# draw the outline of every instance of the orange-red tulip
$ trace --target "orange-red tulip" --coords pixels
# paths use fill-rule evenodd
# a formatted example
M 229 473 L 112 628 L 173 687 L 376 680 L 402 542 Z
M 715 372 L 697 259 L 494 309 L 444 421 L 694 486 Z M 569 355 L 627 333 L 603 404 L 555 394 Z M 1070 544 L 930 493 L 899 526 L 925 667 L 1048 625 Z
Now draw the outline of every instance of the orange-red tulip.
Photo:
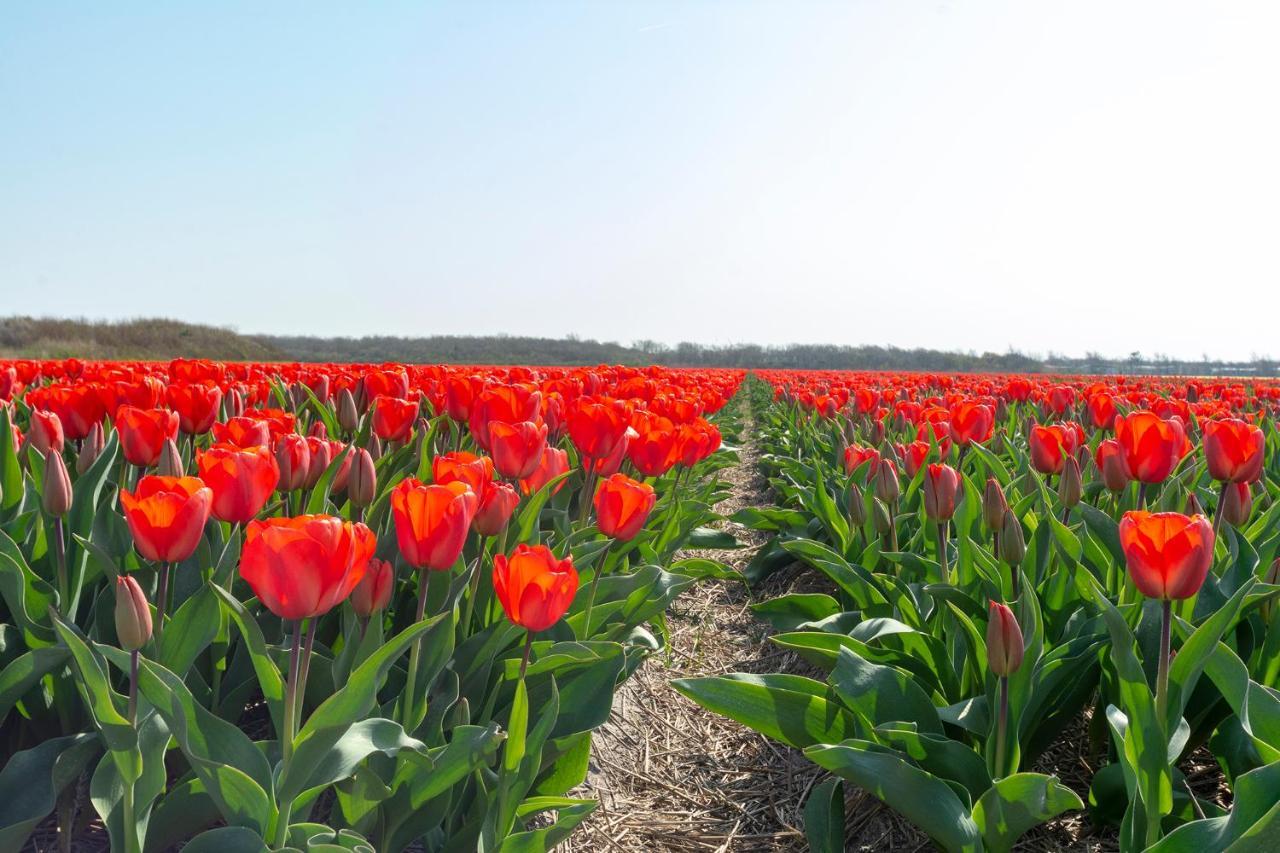
M 239 571 L 264 606 L 282 619 L 295 620 L 322 615 L 347 598 L 364 576 L 376 546 L 376 538 L 367 526 L 326 515 L 305 515 L 293 518 L 276 518 L 248 523 Z
M 127 405 L 120 407 L 116 415 L 115 422 L 124 456 L 130 464 L 147 467 L 155 464 L 167 439 L 176 439 L 179 426 L 179 414 L 166 409 L 142 409 Z
M 199 478 L 153 476 L 142 477 L 133 493 L 121 488 L 119 497 L 124 516 L 139 554 L 148 561 L 173 563 L 189 558 L 198 545 L 211 512 L 213 493 Z
M 923 483 L 924 503 L 926 515 L 929 519 L 937 521 L 948 521 L 954 514 L 957 495 L 960 485 L 959 473 L 949 465 L 935 463 L 929 465 L 926 470 Z
M 998 677 L 1007 677 L 1017 672 L 1021 665 L 1025 654 L 1024 642 L 1021 630 L 1011 609 L 1006 605 L 993 601 L 989 601 L 989 618 L 986 638 L 988 665 L 991 672 Z
M 1203 446 L 1210 476 L 1215 480 L 1234 483 L 1247 483 L 1256 481 L 1260 476 L 1264 460 L 1265 436 L 1259 427 L 1239 419 L 1208 420 L 1204 426 Z
M 418 401 L 385 396 L 375 398 L 373 412 L 373 431 L 383 441 L 407 441 L 419 411 Z
M 1033 467 L 1039 472 L 1046 475 L 1060 474 L 1066 458 L 1074 453 L 1076 446 L 1076 436 L 1064 423 L 1046 426 L 1037 424 L 1032 427 L 1029 439 L 1030 458 Z
M 490 421 L 488 425 L 489 433 L 489 447 L 495 468 L 503 478 L 515 480 L 527 477 L 537 468 L 547 444 L 547 425 L 532 422 L 510 423 L 499 421 Z
M 211 426 L 215 443 L 224 443 L 240 447 L 271 446 L 272 434 L 269 422 L 260 418 L 245 416 L 230 417 L 225 423 L 216 423 Z
M 26 438 L 30 445 L 39 451 L 41 455 L 46 457 L 53 453 L 60 453 L 64 450 L 65 440 L 64 433 L 61 421 L 57 414 L 48 411 L 32 410 Z
M 1106 439 L 1099 443 L 1095 455 L 1095 462 L 1098 468 L 1105 487 L 1112 492 L 1118 492 L 1123 491 L 1131 480 L 1123 449 L 1116 439 Z
M 1133 511 L 1125 513 L 1119 525 L 1119 537 L 1130 575 L 1139 591 L 1151 599 L 1184 599 L 1195 595 L 1203 583 L 1213 560 L 1214 532 L 1211 523 L 1202 516 L 1187 516 L 1180 513 Z
M 385 609 L 390 600 L 394 584 L 394 571 L 391 564 L 383 560 L 373 558 L 368 561 L 368 567 L 363 578 L 353 589 L 350 596 L 350 601 L 357 615 L 366 617 Z
M 217 385 L 178 384 L 169 386 L 168 391 L 169 405 L 179 414 L 179 423 L 181 431 L 189 435 L 200 435 L 209 431 L 217 417 L 222 398 L 222 391 Z
M 214 444 L 210 449 L 198 455 L 197 463 L 199 477 L 213 492 L 212 515 L 220 520 L 242 525 L 254 518 L 275 490 L 281 475 L 275 457 L 266 446 L 243 447 L 226 444 Z
M 578 587 L 578 577 L 570 556 L 560 560 L 544 545 L 531 546 L 521 543 L 510 556 L 499 554 L 494 558 L 493 583 L 497 597 L 510 621 L 533 632 L 545 630 L 554 624 L 568 611 Z
M 473 527 L 478 534 L 485 536 L 496 536 L 504 530 L 519 502 L 519 496 L 514 487 L 508 483 L 495 481 L 491 483 L 480 500 L 473 521 Z
M 1151 411 L 1138 411 L 1116 419 L 1116 438 L 1123 452 L 1126 465 L 1132 478 L 1143 483 L 1159 483 L 1165 480 L 1182 457 L 1187 441 L 1182 424 L 1176 419 L 1164 420 Z
M 621 474 L 615 474 L 601 482 L 594 499 L 598 527 L 605 535 L 621 541 L 628 541 L 636 536 L 643 527 L 656 502 L 656 494 L 653 487 Z
M 989 405 L 965 401 L 951 407 L 949 419 L 951 439 L 963 446 L 975 441 L 983 444 L 993 436 L 995 419 L 994 411 Z
M 522 493 L 526 495 L 534 494 L 552 480 L 569 470 L 568 457 L 567 451 L 549 446 L 544 452 L 539 465 L 529 477 L 522 479 L 519 483 Z M 552 489 L 552 494 L 558 493 L 565 484 L 562 480 Z
M 408 478 L 393 488 L 390 500 L 400 552 L 409 564 L 420 569 L 449 570 L 458 559 L 478 506 L 478 496 L 469 486 L 461 482 L 427 485 L 414 478 Z

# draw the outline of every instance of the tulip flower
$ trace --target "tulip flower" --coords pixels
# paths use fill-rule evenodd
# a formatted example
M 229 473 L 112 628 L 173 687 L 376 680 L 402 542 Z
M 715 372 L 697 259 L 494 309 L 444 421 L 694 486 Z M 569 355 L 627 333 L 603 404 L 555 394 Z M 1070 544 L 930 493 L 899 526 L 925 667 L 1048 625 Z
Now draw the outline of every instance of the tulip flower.
M 617 443 L 622 440 L 628 425 L 623 412 L 609 400 L 603 399 L 580 398 L 570 405 L 566 418 L 570 439 L 584 459 L 604 459 L 612 453 Z
M 120 407 L 116 415 L 115 424 L 126 461 L 136 466 L 147 467 L 154 465 L 158 459 L 166 439 L 176 439 L 179 426 L 179 417 L 177 413 L 166 409 L 143 409 L 125 405 Z
M 361 511 L 372 503 L 377 493 L 376 471 L 372 457 L 368 450 L 364 448 L 355 448 L 351 456 L 352 460 L 347 485 L 348 498 L 355 507 Z
M 983 443 L 990 439 L 993 434 L 995 421 L 994 410 L 988 405 L 972 402 L 962 402 L 952 407 L 949 414 L 950 437 L 963 448 L 974 442 Z
M 270 447 L 272 438 L 270 423 L 264 419 L 246 416 L 233 416 L 224 423 L 216 423 L 212 425 L 213 439 L 215 443 L 229 444 L 238 447 L 245 448 L 259 446 Z
M 52 453 L 62 454 L 65 443 L 65 437 L 61 421 L 57 414 L 48 411 L 32 410 L 30 418 L 30 422 L 26 437 L 28 445 L 39 451 L 41 455 L 47 457 Z
M 170 406 L 179 414 L 179 429 L 187 435 L 201 435 L 209 431 L 217 417 L 222 399 L 222 390 L 215 385 L 186 384 L 188 385 L 170 385 L 168 389 L 168 399 Z
M 266 446 L 243 447 L 225 444 L 215 444 L 197 457 L 198 476 L 213 492 L 212 515 L 220 520 L 243 525 L 255 517 L 275 490 L 280 477 L 276 458 Z
M 1235 506 L 1237 518 L 1244 506 L 1240 501 L 1241 495 L 1236 488 L 1233 505 L 1230 486 L 1251 483 L 1260 478 L 1264 460 L 1265 436 L 1259 427 L 1239 419 L 1208 420 L 1204 426 L 1203 448 L 1211 478 L 1222 483 L 1218 510 L 1215 519 L 1215 532 L 1219 531 L 1227 507 Z
M 1245 482 L 1238 483 L 1225 483 L 1222 493 L 1221 504 L 1219 511 L 1219 519 L 1237 528 L 1241 527 L 1247 523 L 1252 513 L 1252 495 L 1249 483 Z M 1219 529 L 1215 527 L 1215 535 Z
M 1031 462 L 1035 470 L 1045 475 L 1055 475 L 1061 473 L 1066 458 L 1074 454 L 1076 444 L 1075 435 L 1064 423 L 1046 426 L 1037 424 L 1031 427 L 1029 438 L 1029 446 Z
M 999 777 L 1006 773 L 1005 761 L 1008 724 L 1008 678 L 1020 669 L 1024 655 L 1024 642 L 1020 628 L 1011 609 L 1004 604 L 990 600 L 986 644 L 989 670 L 998 678 L 998 713 L 996 735 L 996 755 L 993 775 Z
M 1080 502 L 1083 496 L 1083 483 L 1079 464 L 1074 456 L 1068 456 L 1064 462 L 1058 486 L 1058 497 L 1064 508 L 1063 521 L 1068 522 L 1070 510 Z
M 363 620 L 367 620 L 372 614 L 380 612 L 385 609 L 390 600 L 394 584 L 394 570 L 391 564 L 386 561 L 374 558 L 369 560 L 367 569 L 364 576 L 351 592 L 350 601 L 355 612 Z
M 373 408 L 373 431 L 381 440 L 402 442 L 408 440 L 419 411 L 418 401 L 386 396 L 375 397 Z
M 621 474 L 615 474 L 601 482 L 594 499 L 598 527 L 605 535 L 620 541 L 629 541 L 639 533 L 656 503 L 656 494 L 653 487 Z
M 874 448 L 865 447 L 855 444 L 850 444 L 845 449 L 843 455 L 844 470 L 847 475 L 852 475 L 864 464 L 871 463 L 867 471 L 874 470 L 876 462 L 879 458 L 879 452 Z
M 1125 460 L 1124 451 L 1116 439 L 1104 439 L 1098 446 L 1095 452 L 1095 462 L 1100 473 L 1104 486 L 1110 491 L 1116 493 L 1123 491 L 1131 480 L 1128 466 Z
M 118 642 L 123 650 L 135 653 L 147 644 L 152 635 L 152 617 L 145 594 L 137 582 L 131 575 L 121 574 L 117 576 L 115 604 L 115 624 Z
M 276 443 L 275 456 L 280 475 L 277 486 L 280 491 L 285 492 L 303 489 L 308 481 L 311 457 L 310 448 L 305 437 L 295 434 L 283 435 Z
M 287 622 L 323 615 L 347 598 L 366 573 L 376 545 L 376 537 L 365 525 L 326 515 L 303 515 L 292 518 L 279 517 L 248 523 L 239 569 L 240 574 L 266 608 Z
M 902 459 L 905 473 L 907 477 L 913 479 L 926 462 L 932 451 L 933 447 L 928 441 L 916 441 L 898 447 Z
M 528 477 L 520 480 L 519 484 L 521 492 L 526 496 L 534 494 L 540 490 L 552 480 L 569 471 L 568 456 L 567 451 L 557 448 L 548 446 L 544 453 L 537 469 Z M 559 492 L 564 485 L 564 481 L 560 481 L 552 491 L 553 495 Z
M 519 495 L 511 484 L 503 482 L 492 482 L 480 500 L 473 521 L 473 527 L 480 536 L 495 536 L 501 533 L 506 527 L 519 502 Z
M 627 453 L 629 459 L 641 475 L 648 477 L 662 477 L 679 461 L 676 428 L 667 429 L 651 429 L 638 432 L 638 437 L 628 444 Z
M 153 475 L 142 477 L 133 493 L 122 488 L 119 496 L 121 507 L 138 552 L 143 558 L 166 566 L 183 561 L 191 556 L 198 545 L 211 512 L 213 493 L 200 479 L 191 477 L 173 477 Z M 162 620 L 166 604 L 163 594 L 157 604 Z
M 1188 517 L 1179 513 L 1134 511 L 1125 513 L 1119 525 L 1119 535 L 1129 573 L 1139 591 L 1145 596 L 1166 601 L 1189 598 L 1198 592 L 1212 563 L 1214 540 L 1214 533 L 1207 520 L 1201 516 Z
M 458 559 L 478 506 L 478 496 L 469 486 L 461 482 L 427 485 L 414 478 L 407 478 L 392 490 L 390 499 L 399 548 L 406 561 L 413 567 L 442 571 L 450 569 Z
M 948 522 L 954 514 L 957 495 L 960 485 L 959 473 L 949 465 L 934 463 L 927 467 L 923 483 L 924 504 L 926 517 L 934 521 Z
M 530 632 L 542 631 L 552 626 L 567 612 L 577 590 L 578 575 L 572 564 L 572 558 L 557 559 L 546 545 L 531 546 L 521 543 L 510 556 L 501 554 L 494 557 L 493 580 L 495 592 L 508 619 Z
M 1006 510 L 1000 530 L 999 547 L 999 556 L 1010 568 L 1013 597 L 1017 598 L 1020 594 L 1020 567 L 1026 554 L 1025 538 L 1019 518 L 1012 510 Z
M 983 501 L 983 519 L 988 529 L 998 534 L 1004 522 L 1004 517 L 1008 510 L 1007 500 L 999 481 L 993 477 L 989 477 L 984 490 Z
M 1164 420 L 1151 411 L 1138 411 L 1116 419 L 1116 439 L 1120 446 L 1131 478 L 1143 484 L 1161 483 L 1166 479 L 1180 460 L 1186 443 L 1185 430 L 1177 419 Z
M 499 421 L 490 421 L 488 425 L 489 435 L 489 444 L 494 466 L 502 477 L 512 480 L 522 479 L 531 475 L 537 468 L 547 444 L 547 425 L 532 422 L 510 423 Z

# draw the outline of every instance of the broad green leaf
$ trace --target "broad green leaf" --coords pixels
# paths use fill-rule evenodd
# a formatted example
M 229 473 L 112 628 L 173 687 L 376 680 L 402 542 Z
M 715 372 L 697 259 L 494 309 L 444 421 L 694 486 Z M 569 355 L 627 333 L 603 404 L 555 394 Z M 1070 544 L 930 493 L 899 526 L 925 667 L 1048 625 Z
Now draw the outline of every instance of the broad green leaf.
M 845 646 L 837 652 L 837 663 L 828 680 L 843 703 L 873 727 L 892 722 L 907 722 L 915 724 L 920 731 L 942 735 L 943 730 L 936 708 L 925 691 L 906 674 L 896 668 L 872 663 Z
M 973 809 L 973 818 L 983 835 L 987 850 L 999 853 L 1009 851 L 1022 834 L 1066 811 L 1083 809 L 1083 803 L 1077 794 L 1059 783 L 1056 777 L 1035 773 L 1018 773 L 999 780 L 977 800 Z
M 47 739 L 33 748 L 13 753 L 0 769 L 0 850 L 21 850 L 30 834 L 54 809 L 58 795 L 69 785 L 75 782 L 88 764 L 101 751 L 98 736 L 89 732 Z
M 731 718 L 782 743 L 801 748 L 815 744 L 838 742 L 857 733 L 858 725 L 854 717 L 840 705 L 833 690 L 821 682 L 795 675 L 734 673 L 725 676 L 679 679 L 672 682 L 674 688 L 707 709 Z

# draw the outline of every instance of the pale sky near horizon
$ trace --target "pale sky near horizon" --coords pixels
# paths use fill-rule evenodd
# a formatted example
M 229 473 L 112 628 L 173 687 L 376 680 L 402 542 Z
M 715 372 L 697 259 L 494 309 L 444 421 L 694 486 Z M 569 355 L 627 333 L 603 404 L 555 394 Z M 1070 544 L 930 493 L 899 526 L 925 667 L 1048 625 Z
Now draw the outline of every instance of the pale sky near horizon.
M 946 2 L 424 3 L 123 3 L 13 2 L 0 7 L 0 315 L 163 316 L 281 334 L 530 334 L 624 341 L 890 344 L 958 349 L 1225 357 L 1275 356 L 1280 262 L 1280 4 L 1265 2 Z

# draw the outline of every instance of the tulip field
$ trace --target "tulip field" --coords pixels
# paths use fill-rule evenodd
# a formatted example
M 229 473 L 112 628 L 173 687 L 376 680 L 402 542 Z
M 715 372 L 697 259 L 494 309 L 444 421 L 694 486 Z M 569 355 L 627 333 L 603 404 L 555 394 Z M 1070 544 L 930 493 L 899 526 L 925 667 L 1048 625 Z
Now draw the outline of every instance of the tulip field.
M 81 361 L 0 361 L 0 850 L 231 853 L 270 851 L 547 851 L 590 833 L 599 849 L 665 849 L 612 835 L 593 787 L 606 724 L 642 667 L 690 714 L 738 728 L 812 769 L 812 784 L 767 811 L 803 818 L 768 835 L 727 832 L 704 843 L 691 830 L 669 849 L 881 849 L 860 831 L 862 811 L 880 807 L 921 845 L 951 851 L 1072 849 L 1190 851 L 1280 850 L 1280 382 L 1212 378 L 947 375 L 615 367 L 585 368 Z M 745 591 L 777 671 L 705 669 L 687 654 L 673 677 L 672 615 L 691 594 L 710 587 Z M 734 512 L 720 512 L 747 446 L 768 490 Z

